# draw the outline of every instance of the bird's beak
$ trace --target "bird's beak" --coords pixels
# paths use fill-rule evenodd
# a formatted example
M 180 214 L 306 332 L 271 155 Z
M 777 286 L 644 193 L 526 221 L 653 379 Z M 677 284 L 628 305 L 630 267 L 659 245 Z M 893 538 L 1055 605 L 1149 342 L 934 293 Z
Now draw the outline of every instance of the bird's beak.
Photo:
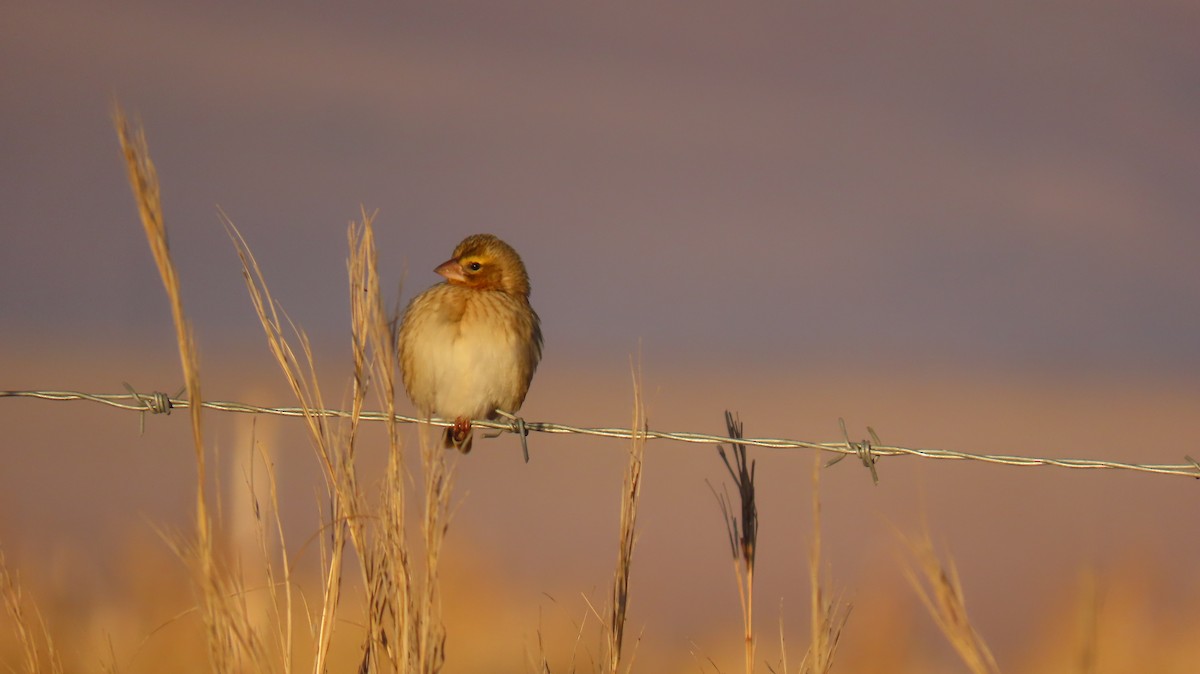
M 467 279 L 460 263 L 456 259 L 451 259 L 438 266 L 434 271 L 452 282 L 465 283 Z

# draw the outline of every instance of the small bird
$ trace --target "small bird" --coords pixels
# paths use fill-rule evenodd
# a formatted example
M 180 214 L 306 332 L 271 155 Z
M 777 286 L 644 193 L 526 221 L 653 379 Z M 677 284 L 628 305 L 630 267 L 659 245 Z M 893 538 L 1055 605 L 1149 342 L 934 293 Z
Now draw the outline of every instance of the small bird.
M 406 393 L 422 415 L 454 418 L 454 425 L 445 430 L 444 445 L 468 453 L 472 445 L 472 419 L 495 419 L 500 411 L 511 414 L 520 409 L 541 356 L 543 344 L 539 317 L 529 303 L 530 284 L 523 261 L 512 247 L 492 234 L 478 234 L 467 237 L 456 247 L 450 259 L 433 270 L 447 280 L 433 286 L 411 300 L 402 319 L 399 340 L 399 353 Z

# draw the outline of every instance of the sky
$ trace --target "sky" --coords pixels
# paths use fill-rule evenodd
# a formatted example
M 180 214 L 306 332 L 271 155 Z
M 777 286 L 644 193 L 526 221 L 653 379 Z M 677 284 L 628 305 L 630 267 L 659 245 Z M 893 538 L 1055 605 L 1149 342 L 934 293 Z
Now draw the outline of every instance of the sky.
M 759 358 L 804 368 L 814 363 L 912 361 L 968 366 L 1194 372 L 1200 369 L 1200 277 L 1193 269 L 1200 238 L 1200 52 L 1195 43 L 1200 14 L 1189 2 L 864 5 L 782 3 L 752 10 L 710 3 L 688 8 L 469 3 L 270 7 L 228 3 L 14 3 L 3 31 L 0 189 L 6 206 L 0 259 L 0 314 L 11 331 L 117 339 L 168 333 L 162 297 L 126 185 L 109 116 L 113 98 L 144 123 L 164 187 L 165 209 L 188 305 L 201 336 L 238 340 L 257 331 L 217 209 L 223 209 L 248 239 L 284 307 L 318 339 L 345 339 L 344 227 L 364 209 L 375 212 L 384 271 L 403 301 L 438 278 L 431 271 L 466 234 L 489 230 L 510 241 L 526 259 L 550 354 L 624 356 L 640 344 L 649 357 Z
M 168 306 L 130 195 L 110 115 L 114 99 L 143 124 L 162 185 L 169 238 L 211 396 L 268 404 L 292 404 L 266 351 L 220 212 L 241 229 L 281 307 L 312 337 L 322 370 L 337 370 L 329 398 L 342 394 L 349 334 L 345 227 L 365 209 L 374 217 L 384 283 L 400 303 L 439 279 L 432 271 L 467 234 L 489 231 L 512 243 L 527 264 L 547 346 L 523 413 L 532 419 L 600 427 L 629 423 L 629 354 L 641 353 L 653 428 L 723 433 L 722 410 L 740 410 L 751 435 L 840 441 L 836 418 L 845 415 L 857 439 L 871 423 L 888 443 L 969 451 L 1179 463 L 1190 448 L 1200 376 L 1200 6 L 1184 1 L 689 4 L 453 3 L 30 2 L 15 0 L 0 29 L 0 389 L 167 390 L 181 383 Z M 1200 552 L 1172 515 L 1195 506 L 1192 480 L 899 460 L 884 462 L 878 489 L 851 459 L 826 472 L 827 547 L 842 581 L 861 594 L 866 616 L 877 577 L 904 583 L 894 565 L 894 525 L 928 519 L 957 552 L 985 631 L 1011 646 L 1022 641 L 1034 613 L 1080 568 L 1152 559 L 1145 578 L 1186 578 Z M 191 454 L 183 416 L 149 419 L 144 437 L 131 414 L 33 401 L 0 400 L 0 539 L 16 558 L 39 555 L 34 539 L 98 546 L 118 527 L 187 517 Z M 457 561 L 529 583 L 528 596 L 572 596 L 604 578 L 613 552 L 613 512 L 624 456 L 614 443 L 541 435 L 526 467 L 511 437 L 493 441 L 457 464 L 466 504 L 456 518 Z M 649 451 L 636 611 L 650 638 L 696 638 L 714 585 L 734 604 L 723 537 L 707 483 L 725 475 L 711 452 L 664 444 Z M 765 596 L 803 574 L 810 458 L 762 452 Z M 309 506 L 316 479 L 280 459 L 289 501 Z M 262 419 L 256 433 L 278 433 L 280 451 L 310 452 L 294 423 Z M 214 452 L 239 446 L 243 420 L 211 415 Z M 531 523 L 535 544 L 513 546 L 512 523 Z M 1200 597 L 1200 586 L 1182 582 L 1164 593 Z

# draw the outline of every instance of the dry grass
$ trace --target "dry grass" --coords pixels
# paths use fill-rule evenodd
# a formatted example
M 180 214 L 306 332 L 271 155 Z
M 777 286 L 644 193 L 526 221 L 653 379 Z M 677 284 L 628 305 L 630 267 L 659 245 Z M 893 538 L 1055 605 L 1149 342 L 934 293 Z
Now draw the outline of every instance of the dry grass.
M 820 455 L 815 455 L 812 470 L 812 536 L 809 552 L 810 618 L 810 642 L 798 670 L 798 674 L 826 674 L 831 671 L 835 654 L 851 611 L 852 606 L 829 598 L 830 592 L 823 568 L 825 564 L 822 548 L 822 535 L 820 478 L 823 465 Z M 786 637 L 782 616 L 780 622 L 780 664 L 778 670 L 768 665 L 768 669 L 774 674 L 786 674 L 790 671 L 788 663 Z
M 629 448 L 629 458 L 621 493 L 618 557 L 614 573 L 608 627 L 606 631 L 607 657 L 607 673 L 616 674 L 620 671 L 620 664 L 624 643 L 625 627 L 629 597 L 629 580 L 636 537 L 636 523 L 642 483 L 642 470 L 646 438 L 645 431 L 647 427 L 641 392 L 640 372 L 635 369 L 633 377 L 634 400 L 632 425 L 633 435 Z M 633 669 L 631 662 L 627 670 Z
M 55 646 L 52 635 L 36 605 L 26 599 L 20 581 L 12 575 L 2 550 L 0 550 L 0 594 L 7 614 L 11 620 L 17 643 L 20 647 L 19 663 L 8 662 L 8 666 L 12 671 L 33 674 L 40 672 L 50 672 L 54 674 L 61 674 L 64 670 L 61 656 Z
M 801 665 L 801 674 L 826 674 L 831 670 L 835 654 L 844 628 L 850 616 L 851 606 L 829 598 L 830 591 L 822 573 L 824 559 L 822 554 L 820 480 L 822 463 L 820 455 L 814 457 L 812 473 L 812 505 L 813 529 L 809 560 L 810 600 L 810 644 Z M 784 654 L 784 670 L 786 673 L 786 652 L 781 642 L 781 650 Z
M 143 645 L 119 658 L 111 639 L 100 650 L 84 650 L 88 630 L 59 611 L 42 612 L 0 553 L 0 586 L 8 627 L 0 632 L 0 670 L 18 672 L 62 672 L 102 662 L 105 670 L 256 672 L 334 671 L 432 673 L 448 669 L 442 586 L 443 551 L 452 516 L 454 466 L 422 426 L 416 453 L 409 457 L 397 422 L 386 422 L 387 462 L 376 482 L 364 485 L 357 470 L 362 413 L 372 402 L 390 415 L 398 410 L 397 306 L 388 309 L 380 285 L 372 216 L 366 212 L 348 227 L 352 373 L 348 420 L 334 420 L 316 413 L 326 405 L 311 344 L 276 303 L 250 247 L 231 221 L 224 219 L 241 262 L 248 292 L 272 354 L 299 405 L 322 478 L 316 571 L 300 572 L 284 532 L 279 480 L 268 449 L 251 439 L 251 468 L 246 476 L 252 507 L 234 513 L 248 521 L 230 523 L 214 488 L 199 405 L 190 405 L 192 442 L 196 465 L 194 531 L 165 535 L 171 551 L 186 563 L 193 605 L 157 629 L 140 628 Z M 640 373 L 634 372 L 633 437 L 621 485 L 617 559 L 605 607 L 589 609 L 576 631 L 569 672 L 577 671 L 576 657 L 589 615 L 597 619 L 602 644 L 588 671 L 634 671 L 627 623 L 646 437 Z M 759 645 L 754 623 L 755 581 L 759 529 L 755 462 L 747 456 L 740 419 L 726 413 L 731 448 L 718 450 L 734 488 L 715 489 L 733 560 L 741 612 L 740 656 L 746 674 L 754 672 Z M 168 240 L 158 181 L 144 135 L 116 107 L 114 119 L 139 214 L 169 300 L 189 401 L 201 401 L 199 358 Z M 978 674 L 999 672 L 995 657 L 968 617 L 962 583 L 952 560 L 941 561 L 927 534 L 905 543 L 911 559 L 907 575 L 915 592 L 968 669 Z M 808 555 L 810 644 L 797 673 L 831 673 L 851 607 L 832 598 L 823 548 L 819 456 L 812 471 L 812 540 Z M 1047 637 L 1067 653 L 1058 659 L 1086 674 L 1111 671 L 1123 655 L 1114 647 L 1101 649 L 1100 633 L 1120 633 L 1122 626 L 1100 614 L 1100 582 L 1091 576 L 1063 623 L 1078 626 L 1074 638 Z M 538 626 L 538 658 L 529 669 L 547 674 L 552 670 Z M 252 545 L 237 549 L 230 525 L 248 525 Z M 1146 646 L 1193 664 L 1188 645 L 1174 644 L 1174 649 Z M 929 671 L 928 663 L 889 663 L 892 672 Z M 789 672 L 782 619 L 780 625 L 780 673 Z M 166 603 L 157 585 L 141 601 Z M 302 588 L 316 576 L 316 593 Z M 470 650 L 471 634 L 456 642 Z M 63 643 L 79 653 L 64 655 Z
M 330 515 L 329 534 L 322 547 L 323 593 L 316 629 L 315 671 L 325 670 L 338 621 L 348 548 L 355 552 L 366 611 L 360 672 L 386 671 L 432 673 L 441 670 L 445 660 L 445 633 L 441 617 L 440 556 L 449 523 L 453 472 L 444 455 L 423 433 L 419 444 L 422 470 L 420 556 L 415 556 L 407 528 L 407 488 L 409 481 L 400 434 L 394 419 L 388 423 L 388 460 L 377 503 L 369 503 L 356 471 L 355 456 L 361 417 L 369 390 L 375 389 L 381 407 L 394 415 L 397 390 L 397 315 L 385 311 L 380 287 L 371 216 L 364 212 L 362 221 L 349 226 L 353 375 L 351 414 L 343 428 L 335 429 L 327 418 L 315 412 L 324 406 L 310 344 L 300 329 L 291 329 L 304 359 L 301 366 L 253 253 L 232 223 L 226 221 L 241 258 L 248 289 L 272 350 L 303 411 L 311 439 L 324 473 Z
M 754 578 L 758 531 L 758 512 L 754 479 L 755 463 L 747 459 L 747 446 L 736 441 L 744 436 L 744 429 L 740 420 L 727 411 L 725 417 L 728 433 L 733 440 L 729 453 L 719 444 L 718 452 L 734 484 L 738 497 L 736 510 L 727 489 L 719 492 L 710 486 L 717 498 L 726 527 L 732 556 L 743 620 L 744 654 L 745 674 L 751 674 L 754 670 L 756 647 L 753 622 Z M 731 463 L 730 454 L 734 457 Z
M 600 638 L 599 655 L 589 662 L 591 671 L 619 674 L 625 661 L 625 672 L 632 672 L 636 640 L 633 649 L 627 647 L 626 631 L 630 596 L 630 578 L 637 537 L 638 508 L 640 503 L 647 423 L 643 401 L 640 366 L 631 366 L 633 390 L 632 438 L 627 449 L 628 459 L 625 467 L 620 496 L 617 557 L 607 601 L 599 608 L 585 594 L 582 598 L 587 607 L 582 619 L 576 624 L 573 650 L 568 661 L 570 674 L 578 671 L 579 649 L 592 618 L 597 622 Z M 543 631 L 539 621 L 534 652 L 528 664 L 529 670 L 544 674 L 549 674 L 553 671 Z
M 340 615 L 350 549 L 354 552 L 366 612 L 360 672 L 439 672 L 445 661 L 445 642 L 438 571 L 442 545 L 448 527 L 452 472 L 435 443 L 421 442 L 422 488 L 421 563 L 416 565 L 406 526 L 406 472 L 403 447 L 394 421 L 388 425 L 389 459 L 378 502 L 370 504 L 354 467 L 360 417 L 372 387 L 383 409 L 394 412 L 396 392 L 396 315 L 385 312 L 378 277 L 371 217 L 364 212 L 362 221 L 349 226 L 353 364 L 352 415 L 345 423 L 334 423 L 315 411 L 326 407 L 308 337 L 283 316 L 244 237 L 227 217 L 225 222 L 242 264 L 246 286 L 272 352 L 297 400 L 324 476 L 329 517 L 321 543 L 322 595 L 311 628 L 313 636 L 312 670 L 326 672 Z M 272 509 L 276 519 L 269 528 L 257 503 L 254 512 L 271 601 L 269 626 L 275 638 L 267 639 L 251 614 L 242 578 L 219 561 L 206 491 L 205 452 L 198 405 L 191 405 L 197 466 L 197 535 L 174 544 L 179 554 L 194 565 L 208 639 L 210 661 L 213 671 L 293 671 L 295 640 L 293 621 L 295 602 L 291 568 L 286 561 L 278 569 L 269 551 L 268 538 L 275 538 L 286 551 L 276 503 Z M 184 315 L 178 279 L 170 255 L 156 176 L 143 133 L 132 131 L 119 108 L 114 115 L 139 210 L 172 306 L 190 400 L 200 400 L 199 369 L 194 343 Z M 275 476 L 264 456 L 273 499 L 278 497 Z
M 203 434 L 199 358 L 192 330 L 184 312 L 180 282 L 170 251 L 157 174 L 149 153 L 148 144 L 143 129 L 132 129 L 120 105 L 114 104 L 113 118 L 125 160 L 132 191 L 152 253 L 159 270 L 170 304 L 188 397 L 197 474 L 194 539 L 184 538 L 176 543 L 177 549 L 193 569 L 207 635 L 209 659 L 215 672 L 239 671 L 243 655 L 248 651 L 252 655 L 258 654 L 258 641 L 246 621 L 244 606 L 239 605 L 240 589 L 236 577 L 220 565 L 215 548 L 207 489 L 206 453 Z
M 944 563 L 939 559 L 927 530 L 918 538 L 904 540 L 914 562 L 905 569 L 909 582 L 943 634 L 953 647 L 969 670 L 975 674 L 996 674 L 1000 671 L 990 650 L 982 637 L 973 626 L 967 613 L 965 595 L 954 561 L 950 558 Z

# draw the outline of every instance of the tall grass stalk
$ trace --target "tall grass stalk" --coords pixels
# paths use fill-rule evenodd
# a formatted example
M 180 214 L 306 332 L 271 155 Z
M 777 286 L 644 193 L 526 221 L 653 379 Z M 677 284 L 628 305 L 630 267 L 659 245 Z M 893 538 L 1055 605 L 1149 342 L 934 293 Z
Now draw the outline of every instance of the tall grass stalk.
M 324 477 L 329 514 L 328 537 L 321 540 L 322 593 L 314 630 L 313 672 L 326 672 L 340 605 L 348 545 L 355 551 L 367 602 L 367 632 L 361 671 L 382 671 L 385 662 L 396 672 L 438 672 L 445 660 L 445 641 L 438 570 L 442 546 L 450 518 L 451 469 L 433 443 L 422 443 L 423 490 L 422 511 L 423 575 L 417 580 L 406 528 L 406 486 L 409 480 L 395 415 L 398 311 L 385 312 L 380 286 L 371 217 L 364 211 L 361 223 L 352 223 L 348 231 L 354 376 L 349 419 L 340 427 L 317 411 L 326 408 L 316 374 L 315 358 L 306 335 L 283 316 L 245 239 L 229 219 L 221 213 L 243 267 L 244 281 L 273 355 L 299 403 Z M 142 130 L 133 131 L 120 107 L 114 107 L 114 119 L 139 212 L 171 304 L 189 396 L 197 470 L 196 540 L 172 545 L 195 566 L 213 671 L 275 670 L 291 671 L 293 646 L 291 570 L 286 558 L 274 472 L 265 455 L 274 509 L 274 529 L 284 556 L 282 578 L 278 580 L 270 555 L 267 530 L 256 500 L 254 511 L 277 628 L 281 663 L 269 663 L 266 647 L 251 622 L 242 579 L 219 563 L 214 537 L 201 420 L 199 367 L 194 338 L 183 311 L 178 276 L 170 255 L 157 177 Z M 373 385 L 383 408 L 394 418 L 387 424 L 389 456 L 378 512 L 369 509 L 355 469 L 355 453 L 362 410 Z
M 251 459 L 250 493 L 253 499 L 254 528 L 264 571 L 266 586 L 270 602 L 271 617 L 276 627 L 275 634 L 279 668 L 285 674 L 291 674 L 293 670 L 294 646 L 294 590 L 292 580 L 292 569 L 287 557 L 287 547 L 280 510 L 277 476 L 270 456 L 266 449 L 256 441 L 252 440 L 251 452 L 256 452 L 266 475 L 269 512 L 269 522 L 264 518 L 262 504 L 258 501 L 254 484 L 253 453 Z M 277 546 L 280 561 L 277 566 L 272 548 Z
M 388 634 L 391 627 L 388 620 L 396 604 L 397 584 L 401 584 L 399 606 L 407 604 L 408 557 L 404 534 L 405 480 L 393 476 L 396 462 L 402 461 L 402 449 L 393 417 L 387 424 L 389 456 L 381 499 L 381 510 L 376 536 L 363 563 L 366 595 L 366 632 L 360 671 L 381 671 L 385 661 L 395 671 L 402 671 L 400 653 L 406 652 L 407 642 L 402 638 L 395 645 L 389 641 Z M 373 217 L 363 210 L 361 223 L 351 223 L 347 231 L 349 255 L 347 265 L 350 303 L 353 374 L 353 391 L 349 438 L 355 439 L 367 393 L 375 385 L 377 398 L 385 411 L 395 414 L 394 360 L 391 337 L 379 334 L 387 331 L 378 278 L 377 259 L 372 227 Z M 399 510 L 399 546 L 389 536 L 394 520 L 389 514 L 391 510 Z M 405 569 L 398 575 L 394 574 L 397 568 Z
M 623 649 L 629 594 L 629 580 L 636 537 L 636 523 L 642 483 L 642 473 L 647 427 L 644 408 L 640 373 L 638 369 L 633 369 L 633 387 L 634 397 L 631 441 L 628 450 L 629 458 L 623 482 L 621 500 L 618 555 L 614 574 L 607 632 L 607 671 L 611 674 L 618 674 Z
M 821 456 L 816 454 L 812 474 L 812 504 L 813 532 L 809 558 L 810 586 L 810 645 L 801 667 L 802 674 L 827 674 L 831 669 L 841 634 L 849 618 L 852 606 L 829 598 L 829 591 L 822 577 L 823 558 L 822 553 L 822 541 L 820 479 L 822 465 Z
M 960 578 L 953 560 L 948 558 L 944 565 L 937 555 L 927 528 L 919 539 L 906 538 L 905 542 L 913 560 L 905 567 L 905 574 L 915 591 L 941 631 L 954 648 L 964 663 L 973 674 L 998 674 L 1000 670 L 988 646 L 970 622 Z
M 372 215 L 363 210 L 361 223 L 352 223 L 348 231 L 350 280 L 356 390 L 373 387 L 381 407 L 387 414 L 388 460 L 382 487 L 375 535 L 369 551 L 368 614 L 368 640 L 363 661 L 363 670 L 378 671 L 385 660 L 394 672 L 437 673 L 444 665 L 446 636 L 442 616 L 442 599 L 440 581 L 440 557 L 451 518 L 453 471 L 438 443 L 429 441 L 425 427 L 418 430 L 422 474 L 421 533 L 423 557 L 417 566 L 408 540 L 406 494 L 409 481 L 401 437 L 396 419 L 399 306 L 386 311 L 380 284 Z
M 157 173 L 149 153 L 148 143 L 143 128 L 132 128 L 120 105 L 114 102 L 113 119 L 126 165 L 128 176 L 143 227 L 170 303 L 189 404 L 196 468 L 195 541 L 176 548 L 192 563 L 198 584 L 211 664 L 216 672 L 232 672 L 241 668 L 243 654 L 259 652 L 253 630 L 237 600 L 238 583 L 235 577 L 218 564 L 207 492 L 206 456 L 203 435 L 199 359 L 193 331 L 184 311 L 179 277 L 170 252 Z
M 316 412 L 325 406 L 316 374 L 315 359 L 306 335 L 298 328 L 287 321 L 303 357 L 303 362 L 289 340 L 277 305 L 272 297 L 261 270 L 247 243 L 230 219 L 222 215 L 243 267 L 243 276 L 253 306 L 264 330 L 269 348 L 298 401 L 309 435 L 323 471 L 330 514 L 329 535 L 321 544 L 322 599 L 314 631 L 316 641 L 313 672 L 325 671 L 336 623 L 335 619 L 340 600 L 347 541 L 359 546 L 365 542 L 361 539 L 362 523 L 358 517 L 361 497 L 354 474 L 353 461 L 354 421 L 343 444 L 327 418 Z M 354 399 L 364 395 L 355 388 Z
M 814 458 L 812 477 L 812 540 L 809 551 L 810 611 L 810 643 L 798 670 L 799 674 L 826 674 L 831 670 L 833 661 L 842 632 L 849 618 L 852 605 L 829 599 L 829 590 L 823 575 L 822 531 L 820 487 L 820 477 L 823 464 L 818 453 Z M 789 671 L 784 626 L 780 619 L 780 671 L 767 667 L 774 674 L 785 674 Z
M 721 444 L 717 447 L 719 455 L 727 469 L 738 493 L 738 506 L 736 510 L 726 487 L 719 493 L 713 488 L 719 504 L 729 539 L 743 618 L 744 662 L 746 674 L 752 674 L 754 667 L 756 644 L 753 626 L 754 577 L 758 530 L 758 514 L 754 481 L 755 475 L 755 462 L 748 460 L 746 445 L 736 442 L 744 437 L 744 427 L 740 420 L 726 410 L 725 419 L 728 432 L 733 441 L 729 453 Z

